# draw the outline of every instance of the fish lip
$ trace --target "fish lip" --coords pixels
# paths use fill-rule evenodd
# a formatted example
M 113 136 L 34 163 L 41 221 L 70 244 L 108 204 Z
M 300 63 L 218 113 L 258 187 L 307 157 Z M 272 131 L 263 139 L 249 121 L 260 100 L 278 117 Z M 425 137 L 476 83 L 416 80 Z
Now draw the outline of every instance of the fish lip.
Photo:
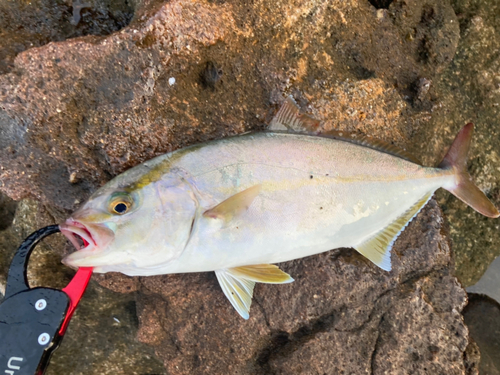
M 75 247 L 77 251 L 82 250 L 89 250 L 94 249 L 98 246 L 93 236 L 91 231 L 85 225 L 80 222 L 70 218 L 64 223 L 59 226 L 61 231 Z M 80 237 L 84 242 L 87 246 L 81 247 L 77 240 L 76 236 Z
M 102 223 L 97 223 L 75 220 L 74 216 L 58 226 L 61 231 L 75 247 L 77 251 L 75 251 L 67 255 L 62 259 L 62 263 L 69 267 L 76 269 L 80 267 L 93 267 L 101 264 L 99 262 L 106 262 L 110 260 L 105 257 L 105 252 L 114 239 L 114 232 Z M 83 239 L 84 246 L 80 245 L 77 237 Z

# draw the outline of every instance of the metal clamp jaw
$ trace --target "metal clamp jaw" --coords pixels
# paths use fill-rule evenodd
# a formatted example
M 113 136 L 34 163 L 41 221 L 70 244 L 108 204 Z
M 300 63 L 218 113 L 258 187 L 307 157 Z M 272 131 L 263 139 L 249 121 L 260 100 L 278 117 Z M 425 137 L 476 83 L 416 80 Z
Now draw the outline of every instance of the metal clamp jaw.
M 88 283 L 92 273 L 92 268 L 80 268 L 68 286 L 61 291 L 56 289 L 39 287 L 30 289 L 27 279 L 27 268 L 30 254 L 41 239 L 60 231 L 58 225 L 52 225 L 41 229 L 31 234 L 20 246 L 14 256 L 8 274 L 5 298 L 0 305 L 0 374 L 17 375 L 43 374 L 48 364 L 53 351 L 59 346 L 71 317 Z

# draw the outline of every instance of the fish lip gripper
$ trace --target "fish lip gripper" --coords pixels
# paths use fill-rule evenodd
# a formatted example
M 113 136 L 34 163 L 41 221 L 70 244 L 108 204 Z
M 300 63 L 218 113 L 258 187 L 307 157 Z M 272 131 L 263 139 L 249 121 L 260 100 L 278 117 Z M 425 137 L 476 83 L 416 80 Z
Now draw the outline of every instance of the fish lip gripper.
M 93 269 L 79 269 L 72 281 L 62 290 L 41 287 L 31 288 L 28 283 L 26 273 L 30 254 L 41 239 L 60 231 L 58 225 L 52 225 L 41 229 L 28 236 L 15 253 L 9 269 L 4 301 L 0 304 L 0 374 L 21 375 L 43 374 L 49 363 L 51 355 L 60 344 L 72 314 L 78 303 L 87 285 Z

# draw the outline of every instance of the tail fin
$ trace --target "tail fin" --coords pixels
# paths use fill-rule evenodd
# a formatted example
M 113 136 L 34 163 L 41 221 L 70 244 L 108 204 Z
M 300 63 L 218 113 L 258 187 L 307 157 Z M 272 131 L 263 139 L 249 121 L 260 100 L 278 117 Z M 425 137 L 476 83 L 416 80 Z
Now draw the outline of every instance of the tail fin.
M 458 134 L 443 160 L 439 165 L 440 168 L 447 169 L 451 169 L 455 170 L 457 178 L 457 185 L 453 188 L 448 189 L 451 193 L 478 212 L 488 217 L 495 218 L 500 216 L 499 211 L 477 186 L 473 183 L 470 176 L 467 171 L 467 156 L 471 141 L 474 124 L 468 123 Z

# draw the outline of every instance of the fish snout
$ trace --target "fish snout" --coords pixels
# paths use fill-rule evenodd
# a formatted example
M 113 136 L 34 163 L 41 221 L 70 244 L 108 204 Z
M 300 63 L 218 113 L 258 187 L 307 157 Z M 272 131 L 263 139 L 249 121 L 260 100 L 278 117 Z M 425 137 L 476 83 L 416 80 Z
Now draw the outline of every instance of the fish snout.
M 115 238 L 114 232 L 105 225 L 101 224 L 87 223 L 70 218 L 63 223 L 59 227 L 61 231 L 75 247 L 77 251 L 84 251 L 82 250 L 91 251 L 100 250 L 104 251 Z M 82 245 L 79 241 L 83 242 L 83 247 Z
M 86 223 L 70 218 L 60 225 L 60 230 L 74 246 L 77 251 L 64 258 L 62 263 L 74 268 L 85 266 L 79 262 L 75 263 L 74 261 L 82 259 L 91 255 L 105 251 L 107 247 L 111 244 L 115 237 L 114 232 L 103 224 Z

